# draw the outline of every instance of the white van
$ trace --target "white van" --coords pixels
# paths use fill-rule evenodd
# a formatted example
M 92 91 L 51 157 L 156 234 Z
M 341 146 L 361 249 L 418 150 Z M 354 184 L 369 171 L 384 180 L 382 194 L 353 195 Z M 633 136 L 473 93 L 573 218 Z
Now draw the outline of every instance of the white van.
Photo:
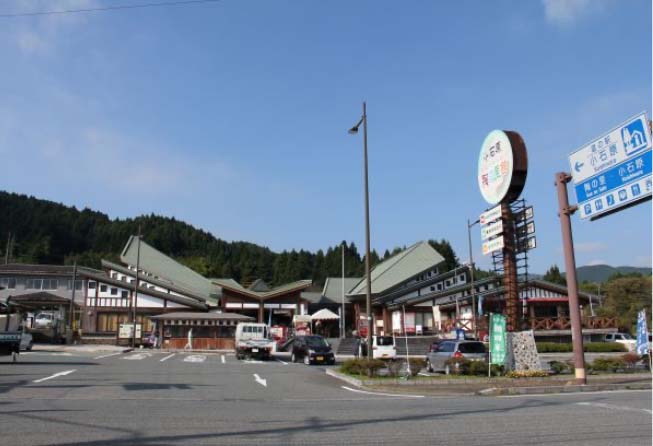
M 239 359 L 251 358 L 268 359 L 275 348 L 275 342 L 269 338 L 269 328 L 266 324 L 260 323 L 252 323 L 242 322 L 237 324 L 235 342 L 236 358 Z
M 373 359 L 395 359 L 397 354 L 396 349 L 395 342 L 395 338 L 392 336 L 372 336 L 372 343 Z

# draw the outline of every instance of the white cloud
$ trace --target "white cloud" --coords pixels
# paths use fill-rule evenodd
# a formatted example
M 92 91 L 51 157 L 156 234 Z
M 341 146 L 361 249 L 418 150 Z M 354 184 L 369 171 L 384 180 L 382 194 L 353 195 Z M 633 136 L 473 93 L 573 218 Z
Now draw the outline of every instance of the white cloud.
M 27 55 L 45 54 L 55 47 L 57 38 L 63 33 L 72 28 L 86 23 L 88 19 L 88 13 L 82 13 L 54 14 L 50 15 L 36 16 L 31 21 L 24 17 L 10 32 L 16 45 L 20 51 Z M 52 0 L 44 3 L 34 0 L 19 2 L 19 7 L 15 7 L 9 13 L 23 13 L 47 11 L 58 11 L 88 9 L 100 5 L 96 0 Z
M 594 12 L 602 10 L 604 6 L 605 0 L 542 0 L 544 7 L 546 20 L 550 23 L 556 25 L 571 25 L 581 18 Z
M 587 263 L 588 266 L 605 265 L 606 265 L 609 263 L 602 259 L 593 259 Z

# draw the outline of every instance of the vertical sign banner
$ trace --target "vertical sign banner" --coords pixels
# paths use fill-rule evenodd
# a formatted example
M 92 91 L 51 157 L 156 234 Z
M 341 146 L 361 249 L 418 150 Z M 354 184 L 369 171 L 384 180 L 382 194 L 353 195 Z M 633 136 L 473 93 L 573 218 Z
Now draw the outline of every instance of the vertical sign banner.
M 507 345 L 506 338 L 506 320 L 505 316 L 498 314 L 490 314 L 490 363 L 500 365 L 505 362 Z
M 647 311 L 643 310 L 638 313 L 637 326 L 637 331 L 636 350 L 637 354 L 641 355 L 645 355 L 649 353 L 648 336 L 647 324 L 646 319 L 646 312 Z

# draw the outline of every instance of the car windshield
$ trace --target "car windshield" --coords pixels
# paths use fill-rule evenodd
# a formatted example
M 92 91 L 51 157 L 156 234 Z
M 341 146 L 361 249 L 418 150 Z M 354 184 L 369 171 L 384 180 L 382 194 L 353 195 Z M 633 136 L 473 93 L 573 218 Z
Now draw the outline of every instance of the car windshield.
M 376 338 L 376 342 L 377 346 L 391 346 L 395 343 L 393 343 L 393 338 L 389 336 L 380 336 Z
M 631 340 L 634 338 L 629 334 L 625 333 L 621 335 L 621 338 L 625 340 Z
M 318 347 L 328 347 L 328 343 L 327 342 L 324 338 L 317 336 L 312 336 L 310 337 L 306 337 L 306 343 L 309 347 L 313 348 Z

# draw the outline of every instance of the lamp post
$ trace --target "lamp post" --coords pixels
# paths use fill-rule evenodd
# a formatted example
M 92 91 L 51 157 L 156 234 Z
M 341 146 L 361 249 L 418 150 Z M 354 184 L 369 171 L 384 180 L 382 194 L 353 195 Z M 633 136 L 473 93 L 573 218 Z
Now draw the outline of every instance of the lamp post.
M 372 326 L 371 303 L 371 288 L 370 265 L 370 230 L 369 207 L 368 172 L 367 128 L 366 102 L 363 101 L 362 108 L 362 115 L 358 123 L 349 130 L 349 134 L 357 134 L 361 123 L 363 127 L 364 169 L 365 212 L 366 249 L 365 258 L 366 290 L 366 304 L 367 326 L 367 350 L 368 358 L 372 359 Z
M 476 317 L 476 309 L 475 286 L 474 284 L 475 280 L 474 272 L 475 274 L 475 266 L 473 258 L 471 235 L 471 228 L 476 225 L 480 223 L 480 219 L 472 223 L 471 224 L 469 219 L 467 220 L 468 238 L 468 242 L 470 265 L 470 273 L 471 287 L 470 289 L 472 301 L 472 319 L 474 334 L 475 339 L 478 339 L 478 331 Z

